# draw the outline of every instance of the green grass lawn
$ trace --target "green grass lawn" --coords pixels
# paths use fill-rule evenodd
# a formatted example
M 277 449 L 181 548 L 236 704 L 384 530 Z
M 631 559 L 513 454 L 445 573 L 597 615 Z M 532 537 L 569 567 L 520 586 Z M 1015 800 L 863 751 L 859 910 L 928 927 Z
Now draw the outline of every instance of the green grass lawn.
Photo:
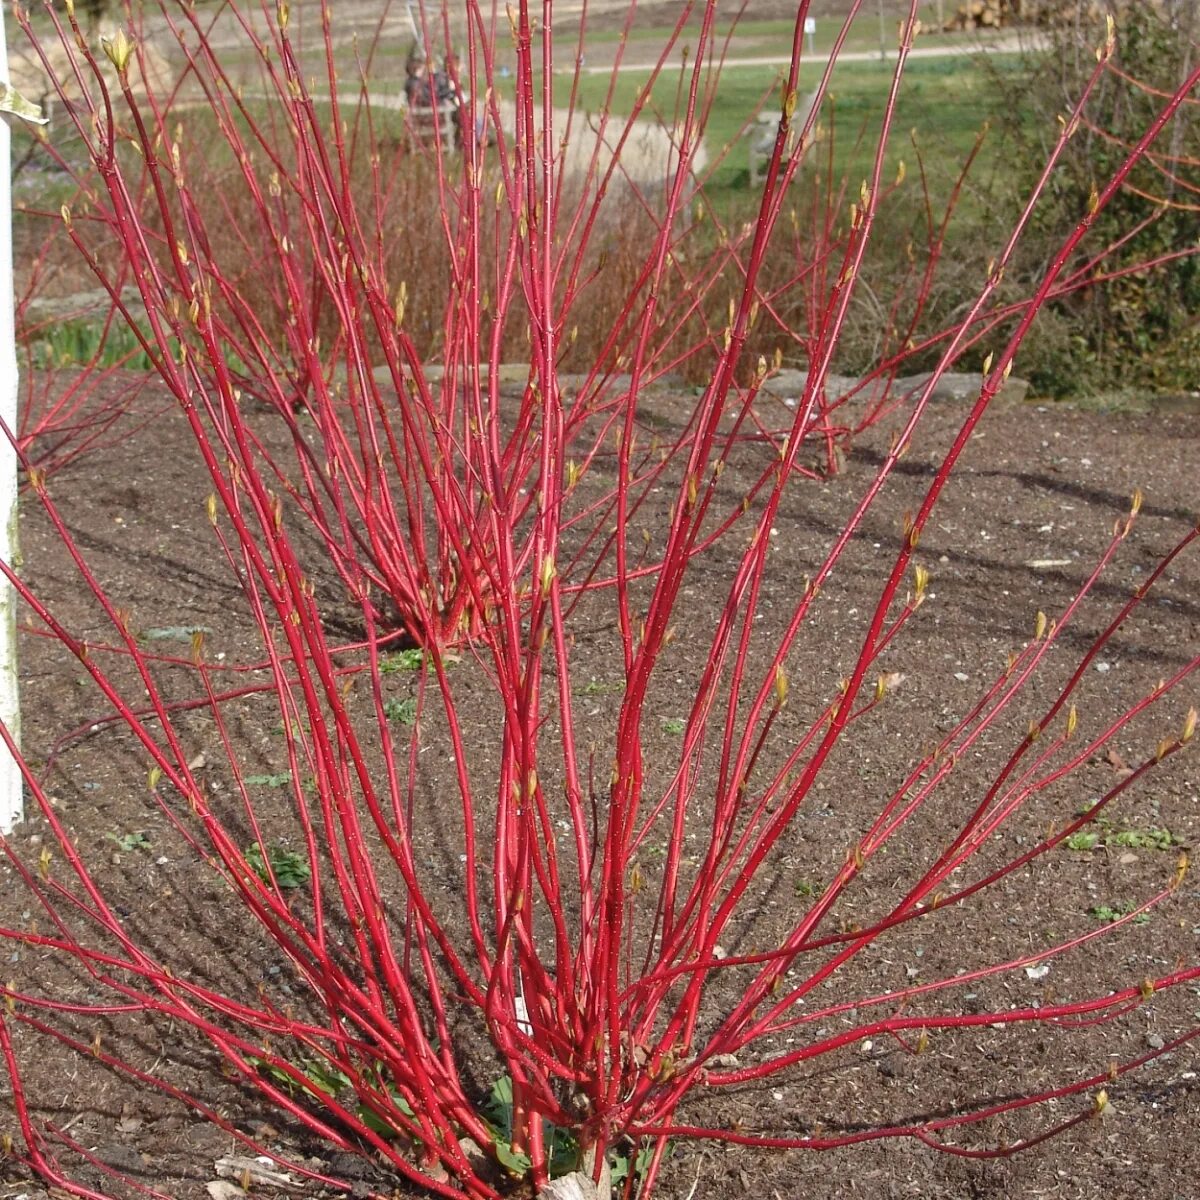
M 999 102 L 991 87 L 991 75 L 972 58 L 955 57 L 909 60 L 902 82 L 885 165 L 885 179 L 894 176 L 901 158 L 914 164 L 913 135 L 919 141 L 935 192 L 950 185 L 985 122 L 999 113 Z M 772 66 L 727 67 L 713 83 L 706 136 L 710 162 L 718 158 L 723 148 L 730 148 L 713 171 L 709 184 L 710 198 L 719 206 L 736 202 L 738 195 L 748 193 L 749 169 L 748 127 L 754 126 L 756 113 L 775 115 L 779 111 L 782 71 Z M 855 62 L 838 65 L 819 124 L 833 133 L 835 172 L 848 174 L 854 181 L 869 175 L 893 70 L 885 64 Z M 656 84 L 647 111 L 670 124 L 682 113 L 685 100 L 679 69 L 664 72 Z M 630 113 L 646 78 L 631 72 L 619 76 L 611 107 L 618 114 Z M 579 105 L 584 111 L 597 112 L 603 107 L 610 80 L 605 76 L 586 76 L 580 80 Z M 801 70 L 800 101 L 820 82 L 817 66 Z M 989 69 L 1016 69 L 1014 65 L 996 58 Z M 979 169 L 987 169 L 988 161 L 985 151 Z M 564 82 L 559 93 L 566 100 L 567 87 Z
M 737 35 L 737 55 L 749 57 L 790 53 L 794 24 L 790 19 L 757 20 L 748 16 L 734 25 L 727 19 L 718 18 L 715 30 L 717 41 L 723 41 L 732 31 Z M 886 12 L 881 26 L 876 8 L 864 10 L 850 27 L 844 49 L 854 52 L 871 52 L 879 49 L 882 38 L 890 50 L 895 47 L 898 29 L 898 15 L 894 12 Z M 636 24 L 627 37 L 627 56 L 641 62 L 661 48 L 670 31 L 661 25 L 640 25 Z M 925 4 L 918 12 L 923 27 L 918 44 L 925 46 L 952 44 L 963 39 L 960 34 L 943 34 L 938 27 L 937 4 Z M 811 45 L 816 54 L 827 54 L 844 24 L 840 17 L 824 16 L 815 18 L 815 29 L 811 37 Z M 622 35 L 618 30 L 588 30 L 587 43 L 594 51 L 611 53 Z M 681 38 L 681 44 L 695 41 L 699 28 L 698 17 Z M 565 37 L 573 43 L 574 29 L 568 29 Z

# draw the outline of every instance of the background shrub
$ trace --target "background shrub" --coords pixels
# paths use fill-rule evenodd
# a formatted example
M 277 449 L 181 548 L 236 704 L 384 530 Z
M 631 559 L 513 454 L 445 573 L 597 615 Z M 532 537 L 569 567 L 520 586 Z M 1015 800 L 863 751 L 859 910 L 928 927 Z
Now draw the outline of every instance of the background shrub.
M 1022 369 L 1038 390 L 1053 395 L 1072 395 L 1112 387 L 1112 382 L 1164 391 L 1191 391 L 1200 384 L 1200 266 L 1195 255 L 1200 179 L 1200 101 L 1193 95 L 1111 204 L 1096 218 L 1088 250 L 1081 250 L 1075 263 L 1082 266 L 1100 246 L 1114 247 L 1092 271 L 1099 281 L 1051 304 L 1027 346 Z M 1119 36 L 1117 67 L 1100 82 L 1075 135 L 1044 190 L 1016 275 L 1022 281 L 1038 271 L 1062 233 L 1084 213 L 1097 184 L 1122 160 L 1164 94 L 1174 91 L 1196 60 L 1200 22 L 1195 5 L 1182 0 L 1123 0 L 1114 8 Z M 1103 17 L 1081 5 L 1075 18 L 1050 24 L 1040 32 L 1017 75 L 993 71 L 996 88 L 1006 97 L 1005 157 L 1011 166 L 1010 212 L 1030 193 L 1056 129 L 1081 92 L 1093 61 L 1090 48 L 1101 35 Z

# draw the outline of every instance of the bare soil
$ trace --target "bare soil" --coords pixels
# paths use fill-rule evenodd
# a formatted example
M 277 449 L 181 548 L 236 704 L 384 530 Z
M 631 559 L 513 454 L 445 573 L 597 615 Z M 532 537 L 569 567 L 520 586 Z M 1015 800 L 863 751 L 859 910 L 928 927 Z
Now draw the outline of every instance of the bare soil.
M 933 591 L 888 667 L 907 678 L 813 795 L 737 944 L 762 944 L 792 924 L 806 894 L 873 818 L 919 750 L 963 714 L 1031 633 L 1038 609 L 1055 616 L 1085 579 L 1136 485 L 1145 491 L 1143 514 L 1058 651 L 1059 668 L 1070 665 L 1200 512 L 1200 423 L 1194 415 L 1103 413 L 1027 405 L 992 410 L 972 439 L 921 547 Z M 678 1142 L 671 1147 L 659 1194 L 666 1200 L 702 1198 L 1077 1198 L 1138 1196 L 1140 1200 L 1185 1200 L 1200 1187 L 1200 1061 L 1193 1041 L 1109 1086 L 1110 1111 L 1014 1158 L 980 1159 L 939 1153 L 910 1139 L 824 1152 L 773 1152 Z M 35 631 L 26 612 L 21 652 L 25 748 L 82 853 L 139 936 L 183 969 L 245 991 L 288 985 L 281 966 L 147 799 L 144 762 L 71 657 Z M 1103 1072 L 1110 1059 L 1142 1055 L 1200 1025 L 1200 987 L 1157 994 L 1119 1021 L 1088 1029 L 965 1030 L 915 1058 L 893 1042 L 863 1043 L 760 1087 L 696 1097 L 688 1116 L 763 1131 L 848 1132 L 886 1120 L 913 1120 Z M 138 631 L 205 628 L 209 659 L 233 666 L 262 658 L 238 585 L 215 553 L 203 506 L 209 487 L 182 419 L 173 411 L 109 450 L 85 457 L 51 477 L 50 491 L 92 569 Z M 1136 901 L 1164 885 L 1182 849 L 1200 842 L 1200 771 L 1191 752 L 1174 756 L 1112 811 L 1113 831 L 1169 830 L 1171 848 L 1062 850 L 926 940 L 909 936 L 836 987 L 880 990 L 1031 949 L 1098 921 L 1093 909 Z M 14 1028 L 15 1051 L 37 1112 L 96 1160 L 179 1200 L 206 1199 L 216 1160 L 237 1149 L 232 1138 L 179 1105 L 23 1028 Z M 825 594 L 792 671 L 796 728 L 852 662 L 881 572 L 962 411 L 948 404 L 929 411 L 925 434 Z M 416 1195 L 405 1183 L 362 1158 L 333 1153 L 237 1089 L 179 1029 L 136 1015 L 105 1022 L 102 1043 L 191 1091 L 265 1146 L 343 1179 L 354 1195 Z M 1022 971 L 990 981 L 961 1002 L 996 1007 L 1100 993 L 1199 959 L 1200 891 L 1193 876 L 1145 922 L 1090 943 L 1036 981 Z M 1094 731 L 1200 649 L 1200 555 L 1185 555 L 1088 673 L 1080 700 L 1081 718 Z M 775 528 L 775 564 L 760 606 L 764 629 L 779 630 L 802 579 L 869 481 L 897 423 L 893 418 L 861 437 L 836 478 L 797 484 Z M 1200 699 L 1194 675 L 1151 720 L 1132 725 L 1012 834 L 1029 839 L 1110 786 Z M 36 499 L 27 495 L 20 515 L 25 577 L 71 630 L 100 641 L 105 626 Z M 649 757 L 679 755 L 670 722 L 685 714 L 688 682 L 702 665 L 729 558 L 716 553 L 700 575 L 674 652 L 679 692 L 657 692 L 645 725 L 663 732 Z M 601 733 L 618 700 L 605 688 L 620 675 L 611 634 L 600 621 L 576 642 L 571 668 Z M 277 709 L 253 696 L 229 708 L 243 771 L 280 771 Z M 65 975 L 36 949 L 8 944 L 6 977 L 87 1003 L 87 980 Z M 1028 1121 L 1014 1118 L 954 1137 L 962 1151 L 1022 1135 L 1088 1106 L 1079 1095 Z M 426 821 L 421 852 L 446 872 L 446 919 L 452 922 L 457 851 L 452 823 Z M 178 717 L 217 790 L 230 772 L 211 722 L 199 712 Z M 432 720 L 421 732 L 428 816 L 444 808 L 437 764 L 447 762 L 444 736 Z M 30 897 L 9 865 L 1 869 L 0 927 L 19 931 L 31 922 Z M 0 1172 L 0 1197 L 46 1200 L 47 1190 L 11 1160 Z M 647 417 L 659 429 L 678 424 L 689 397 L 664 391 L 648 400 Z M 26 863 L 36 863 L 47 829 L 34 814 L 7 841 Z M 894 881 L 929 851 L 919 835 L 896 845 L 886 870 Z M 75 1160 L 78 1177 L 107 1195 L 133 1194 L 87 1162 Z M 331 625 L 353 638 L 353 616 L 327 580 Z M 164 684 L 182 699 L 195 680 L 162 664 Z M 1039 684 L 1014 721 L 1019 726 L 1049 693 Z M 186 660 L 187 637 L 153 644 Z M 124 849 L 117 839 L 143 831 L 148 845 Z M 264 1185 L 251 1190 L 264 1200 L 290 1194 Z M 488 751 L 487 725 L 479 725 L 481 765 Z M 412 680 L 387 680 L 402 698 Z M 100 1032 L 83 1020 L 82 1042 Z

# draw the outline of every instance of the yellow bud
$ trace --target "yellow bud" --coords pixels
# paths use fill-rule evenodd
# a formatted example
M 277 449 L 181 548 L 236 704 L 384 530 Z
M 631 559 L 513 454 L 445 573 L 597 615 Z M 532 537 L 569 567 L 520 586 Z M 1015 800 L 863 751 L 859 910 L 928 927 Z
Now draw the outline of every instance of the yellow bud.
M 1048 621 L 1045 613 L 1040 610 L 1037 614 L 1035 626 L 1035 641 L 1040 640 L 1046 632 Z
M 1139 513 L 1143 503 L 1144 497 L 1140 488 L 1135 488 L 1134 492 L 1131 498 L 1131 507 L 1130 512 L 1131 516 L 1135 516 Z
M 1156 989 L 1152 980 L 1145 978 L 1139 987 L 1139 992 L 1143 1001 L 1148 1001 L 1154 994 Z
M 215 524 L 217 516 L 217 498 L 215 493 L 210 493 L 206 500 L 206 509 L 209 521 Z
M 1072 705 L 1069 710 L 1066 729 L 1067 737 L 1073 736 L 1077 727 L 1078 719 L 1078 715 L 1076 706 Z
M 985 357 L 982 368 L 982 372 L 985 376 L 990 373 L 993 360 L 993 353 L 989 352 L 987 356 Z
M 1093 1100 L 1093 1108 L 1095 1115 L 1099 1115 L 1103 1113 L 1108 1105 L 1108 1096 L 1106 1091 L 1102 1089 L 1096 1095 Z
M 1190 860 L 1186 851 L 1182 851 L 1177 861 L 1176 871 L 1171 884 L 1172 889 L 1176 888 L 1182 883 L 1188 872 L 1190 864 Z
M 161 767 L 156 765 L 148 772 L 148 784 L 149 790 L 154 791 L 157 787 L 163 773 Z
M 775 672 L 774 685 L 778 707 L 781 708 L 786 704 L 788 695 L 788 677 L 782 665 L 778 665 Z
M 898 672 L 891 672 L 882 675 L 877 679 L 875 691 L 877 701 L 881 699 L 889 692 L 903 682 L 905 676 Z
M 1182 732 L 1180 738 L 1180 742 L 1185 743 L 1191 740 L 1195 733 L 1198 715 L 1196 708 L 1191 708 L 1186 715 Z
M 133 49 L 133 42 L 127 36 L 123 29 L 119 29 L 113 36 L 101 39 L 102 49 L 119 74 L 123 76 L 126 71 Z
M 929 579 L 929 574 L 928 569 L 921 565 L 915 565 L 914 571 L 915 597 L 918 603 L 923 600 L 927 587 Z
M 550 590 L 556 575 L 556 569 L 554 560 L 552 556 L 548 555 L 543 559 L 540 576 L 541 589 L 543 597 L 549 595 Z
M 1106 35 L 1104 44 L 1095 51 L 1097 61 L 1104 63 L 1111 57 L 1115 49 L 1116 42 L 1115 25 L 1112 15 L 1108 14 L 1106 18 Z

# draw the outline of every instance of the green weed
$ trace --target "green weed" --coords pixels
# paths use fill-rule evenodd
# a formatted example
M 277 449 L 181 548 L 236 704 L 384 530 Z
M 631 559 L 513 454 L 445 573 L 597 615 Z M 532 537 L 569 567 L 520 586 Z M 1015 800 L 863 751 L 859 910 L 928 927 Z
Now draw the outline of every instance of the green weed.
M 261 844 L 255 841 L 245 851 L 245 860 L 258 877 L 269 886 L 272 874 L 278 887 L 283 890 L 297 889 L 307 883 L 311 876 L 311 867 L 304 856 L 277 845 L 268 848 L 265 860 Z
M 512 1144 L 513 1099 L 511 1078 L 505 1074 L 495 1082 L 483 1109 L 493 1133 L 496 1157 L 505 1168 L 516 1175 L 524 1175 L 531 1165 L 528 1156 L 514 1150 Z M 571 1133 L 547 1121 L 544 1125 L 544 1137 L 549 1150 L 549 1170 L 552 1178 L 568 1173 L 580 1167 L 580 1146 Z M 631 1172 L 637 1179 L 648 1169 L 654 1148 L 647 1147 L 632 1155 L 617 1147 L 610 1147 L 607 1156 L 612 1186 L 616 1187 L 628 1179 Z
M 1065 839 L 1065 846 L 1074 851 L 1091 851 L 1101 847 L 1152 850 L 1167 850 L 1180 845 L 1180 840 L 1167 829 L 1154 827 L 1113 830 L 1104 819 L 1099 819 L 1100 830 L 1080 830 Z
M 612 694 L 618 694 L 624 691 L 624 683 L 620 681 L 607 683 L 592 679 L 580 689 L 583 696 L 592 696 Z
M 188 641 L 197 635 L 211 635 L 213 631 L 209 627 L 201 625 L 182 625 L 178 626 L 154 627 L 142 631 L 141 639 L 151 641 Z
M 417 718 L 417 701 L 414 697 L 407 698 L 390 698 L 384 701 L 383 708 L 384 715 L 388 720 L 410 727 L 415 725 Z
M 246 786 L 263 786 L 271 788 L 280 788 L 288 785 L 291 781 L 291 772 L 281 772 L 272 774 L 258 774 L 246 776 L 243 781 Z
M 1106 846 L 1140 849 L 1165 850 L 1179 845 L 1179 841 L 1169 830 L 1151 827 L 1146 829 L 1129 829 L 1112 834 L 1105 839 Z
M 1096 905 L 1088 910 L 1090 916 L 1105 923 L 1113 923 L 1126 916 L 1134 910 L 1136 906 L 1127 902 L 1118 902 L 1112 905 L 1104 904 Z M 1133 919 L 1133 924 L 1144 924 L 1150 921 L 1150 913 L 1141 913 Z
M 381 676 L 405 671 L 417 671 L 432 664 L 427 662 L 424 651 L 419 648 L 409 648 L 384 656 L 379 661 L 379 669 Z
M 152 844 L 150 838 L 143 832 L 138 831 L 119 835 L 111 833 L 107 834 L 108 839 L 114 842 L 121 851 L 128 852 L 149 849 Z
M 348 1074 L 324 1061 L 305 1058 L 291 1064 L 305 1079 L 304 1083 L 298 1082 L 291 1072 L 260 1057 L 251 1057 L 249 1061 L 260 1073 L 271 1079 L 291 1095 L 306 1095 L 314 1100 L 333 1099 L 344 1105 L 345 1092 L 352 1090 L 353 1082 Z M 372 1109 L 360 1104 L 354 1110 L 360 1121 L 375 1133 L 385 1137 L 395 1137 L 397 1130 Z M 377 1079 L 372 1082 L 379 1090 L 386 1091 L 392 1104 L 406 1117 L 416 1117 L 411 1105 L 391 1086 Z
M 103 321 L 92 318 L 51 322 L 31 344 L 32 366 L 39 370 L 81 366 L 93 364 L 101 368 L 124 367 L 131 370 L 148 371 L 153 370 L 153 364 L 130 327 L 114 321 L 106 330 Z

